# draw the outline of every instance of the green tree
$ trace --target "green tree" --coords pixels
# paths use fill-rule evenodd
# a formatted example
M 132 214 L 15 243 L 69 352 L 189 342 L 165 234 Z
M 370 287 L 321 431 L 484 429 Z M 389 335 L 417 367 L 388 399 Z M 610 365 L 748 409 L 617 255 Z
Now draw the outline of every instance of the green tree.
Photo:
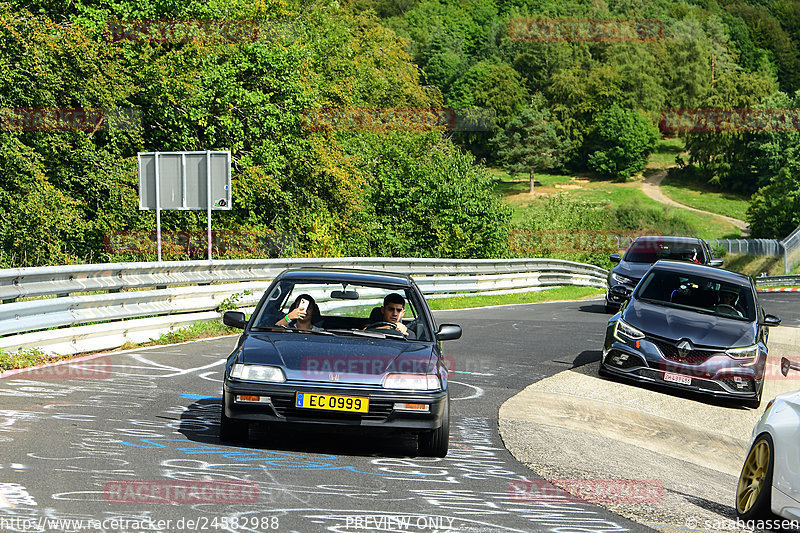
M 652 123 L 638 111 L 623 109 L 615 105 L 600 115 L 593 131 L 588 140 L 588 164 L 591 169 L 602 176 L 613 178 L 622 182 L 634 173 L 641 171 L 647 163 L 647 158 L 655 147 L 659 136 L 658 131 Z
M 787 167 L 781 169 L 768 185 L 758 190 L 752 197 L 747 216 L 753 238 L 784 238 L 800 225 L 800 166 L 797 161 Z
M 509 122 L 508 127 L 491 141 L 497 146 L 497 157 L 512 176 L 521 173 L 528 173 L 530 181 L 530 193 L 534 193 L 535 171 L 544 171 L 550 169 L 559 164 L 563 147 L 557 135 L 557 126 L 551 118 L 548 110 L 543 108 L 544 100 L 539 94 L 529 106 Z

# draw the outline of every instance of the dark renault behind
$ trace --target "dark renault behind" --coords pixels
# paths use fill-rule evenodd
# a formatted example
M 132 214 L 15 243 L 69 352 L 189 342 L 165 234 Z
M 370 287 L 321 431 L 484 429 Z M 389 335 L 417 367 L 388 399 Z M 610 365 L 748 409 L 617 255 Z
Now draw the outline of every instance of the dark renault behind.
M 672 260 L 679 260 L 717 267 L 723 266 L 723 259 L 713 259 L 710 248 L 706 241 L 698 238 L 667 236 L 643 236 L 634 240 L 626 251 L 623 257 L 618 254 L 611 254 L 608 259 L 618 264 L 612 268 L 608 275 L 605 305 L 606 312 L 615 312 L 624 300 L 612 293 L 610 289 L 615 285 L 622 285 L 632 290 L 652 264 L 661 259 Z

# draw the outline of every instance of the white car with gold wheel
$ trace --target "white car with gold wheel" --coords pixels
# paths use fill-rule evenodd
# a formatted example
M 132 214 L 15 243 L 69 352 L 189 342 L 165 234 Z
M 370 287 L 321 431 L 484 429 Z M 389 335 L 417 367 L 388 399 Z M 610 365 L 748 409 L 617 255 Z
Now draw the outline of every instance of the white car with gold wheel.
M 753 430 L 752 443 L 740 475 L 736 493 L 736 515 L 743 520 L 769 519 L 771 513 L 789 520 L 800 520 L 800 390 L 779 395 L 769 402 L 763 415 Z M 800 370 L 800 364 L 783 358 L 781 362 L 781 371 L 785 377 L 789 370 Z

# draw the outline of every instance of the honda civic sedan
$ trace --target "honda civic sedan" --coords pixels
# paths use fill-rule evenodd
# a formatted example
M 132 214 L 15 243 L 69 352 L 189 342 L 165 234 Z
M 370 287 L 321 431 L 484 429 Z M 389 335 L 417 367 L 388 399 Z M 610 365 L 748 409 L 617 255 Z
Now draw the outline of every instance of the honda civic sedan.
M 246 439 L 251 422 L 322 427 L 341 426 L 390 430 L 417 435 L 420 454 L 443 457 L 447 454 L 449 443 L 449 417 L 448 370 L 444 362 L 440 341 L 460 338 L 462 328 L 453 324 L 437 325 L 419 288 L 410 276 L 380 272 L 338 269 L 300 269 L 284 271 L 274 280 L 247 321 L 240 311 L 228 311 L 223 316 L 224 324 L 244 329 L 235 349 L 228 358 L 224 374 L 220 439 L 233 441 Z
M 633 291 L 619 284 L 610 289 L 625 301 L 620 311 L 610 319 L 607 327 L 600 368 L 601 372 L 624 378 L 722 397 L 735 398 L 755 408 L 760 404 L 767 354 L 768 327 L 780 324 L 780 318 L 765 313 L 759 304 L 754 283 L 749 276 L 707 266 L 675 261 L 658 261 L 647 272 Z

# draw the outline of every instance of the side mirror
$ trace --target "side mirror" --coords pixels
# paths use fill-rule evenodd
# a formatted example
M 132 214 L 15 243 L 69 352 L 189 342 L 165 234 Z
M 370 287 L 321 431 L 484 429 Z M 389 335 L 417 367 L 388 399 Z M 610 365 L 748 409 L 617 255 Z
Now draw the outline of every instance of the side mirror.
M 437 332 L 437 337 L 439 341 L 448 340 L 454 340 L 459 339 L 462 335 L 462 329 L 459 325 L 453 324 L 441 324 Z
M 774 315 L 768 314 L 766 314 L 763 321 L 763 325 L 768 326 L 776 326 L 780 325 L 781 321 L 780 317 Z
M 244 329 L 247 323 L 244 313 L 239 311 L 226 311 L 223 315 L 223 324 L 232 327 L 240 329 Z
M 633 291 L 623 285 L 615 285 L 610 288 L 610 291 L 613 295 L 626 300 L 630 299 Z
M 712 259 L 708 262 L 708 266 L 720 268 L 718 267 L 722 267 L 724 264 L 724 260 L 722 259 Z
M 790 369 L 796 371 L 800 371 L 800 363 L 794 362 L 785 357 L 782 357 L 781 362 L 781 373 L 785 376 L 787 376 Z
M 621 258 L 619 254 L 610 254 L 609 256 L 609 260 L 614 263 L 619 263 L 621 260 Z

